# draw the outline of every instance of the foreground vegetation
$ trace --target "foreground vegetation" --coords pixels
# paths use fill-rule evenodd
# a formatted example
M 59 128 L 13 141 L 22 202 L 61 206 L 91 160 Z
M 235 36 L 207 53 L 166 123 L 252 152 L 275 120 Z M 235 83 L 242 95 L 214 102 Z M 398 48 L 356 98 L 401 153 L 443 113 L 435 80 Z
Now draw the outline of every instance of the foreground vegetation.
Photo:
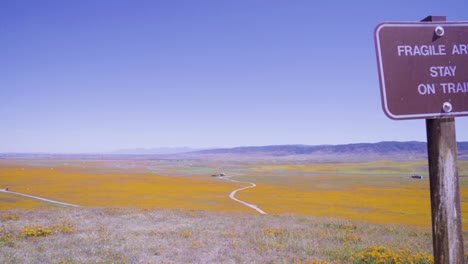
M 363 264 L 368 263 L 433 263 L 431 235 L 430 230 L 396 226 L 379 225 L 300 215 L 260 215 L 248 213 L 240 213 L 197 210 L 117 208 L 6 210 L 0 212 L 1 221 L 0 236 L 0 263 L 314 263 L 318 264 L 337 263 Z

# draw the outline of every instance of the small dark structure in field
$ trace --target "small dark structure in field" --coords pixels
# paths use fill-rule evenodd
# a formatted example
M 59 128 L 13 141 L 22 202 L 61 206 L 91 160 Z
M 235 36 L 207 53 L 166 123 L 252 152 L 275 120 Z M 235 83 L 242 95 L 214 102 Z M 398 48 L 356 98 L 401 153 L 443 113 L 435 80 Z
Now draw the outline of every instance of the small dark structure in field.
M 225 173 L 222 173 L 218 174 L 210 175 L 213 177 L 221 177 L 225 176 Z
M 11 189 L 9 188 L 4 189 L 7 191 L 8 191 Z
M 418 175 L 412 175 L 411 178 L 416 179 L 424 179 L 424 176 Z

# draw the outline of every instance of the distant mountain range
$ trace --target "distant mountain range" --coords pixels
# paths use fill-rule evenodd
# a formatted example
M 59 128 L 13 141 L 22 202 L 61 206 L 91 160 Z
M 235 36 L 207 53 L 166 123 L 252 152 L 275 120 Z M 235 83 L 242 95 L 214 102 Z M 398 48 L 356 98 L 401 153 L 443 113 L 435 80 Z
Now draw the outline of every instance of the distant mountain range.
M 139 148 L 123 149 L 111 152 L 110 154 L 115 154 L 120 155 L 124 154 L 131 155 L 150 155 L 171 154 L 191 152 L 197 151 L 202 149 L 191 148 L 187 147 L 164 147 L 160 148 Z
M 306 155 L 359 155 L 363 156 L 377 155 L 381 156 L 392 155 L 401 155 L 417 157 L 423 157 L 427 156 L 427 143 L 414 141 L 405 142 L 387 141 L 388 142 L 370 143 L 362 143 L 338 145 L 279 145 L 267 146 L 245 147 L 211 149 L 192 152 L 192 154 L 207 155 L 235 155 L 264 156 L 283 156 Z M 459 156 L 468 156 L 468 142 L 458 142 L 458 150 Z
M 337 161 L 346 162 L 372 160 L 381 160 L 385 159 L 392 160 L 423 159 L 427 158 L 427 143 L 413 141 L 405 142 L 401 142 L 387 141 L 389 142 L 369 143 L 363 143 L 336 145 L 283 145 L 261 146 L 252 146 L 228 148 L 219 148 L 200 150 L 189 148 L 175 148 L 131 149 L 121 150 L 110 153 L 96 154 L 58 154 L 36 153 L 0 153 L 0 159 L 201 159 L 205 158 L 222 159 L 249 159 L 254 160 L 260 158 L 273 158 L 276 160 L 305 160 L 323 162 L 328 162 Z M 468 142 L 458 142 L 458 148 L 459 160 L 468 160 Z

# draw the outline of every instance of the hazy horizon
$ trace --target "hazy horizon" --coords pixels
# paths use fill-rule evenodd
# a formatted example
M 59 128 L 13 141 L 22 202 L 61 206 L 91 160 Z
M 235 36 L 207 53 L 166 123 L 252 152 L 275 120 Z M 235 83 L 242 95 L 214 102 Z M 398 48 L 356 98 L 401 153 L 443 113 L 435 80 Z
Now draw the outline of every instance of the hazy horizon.
M 205 147 L 197 148 L 185 146 L 179 147 L 172 146 L 164 147 L 144 147 L 126 148 L 122 148 L 105 151 L 61 152 L 47 152 L 41 151 L 19 152 L 0 152 L 0 154 L 65 154 L 63 155 L 72 154 L 82 154 L 86 155 L 88 154 L 92 155 L 94 154 L 99 155 L 103 154 L 104 155 L 121 155 L 119 154 L 126 155 L 153 155 L 176 154 L 180 153 L 204 150 L 219 149 L 224 149 L 252 147 L 284 146 L 294 146 L 298 145 L 307 146 L 338 146 L 358 144 L 376 144 L 386 142 L 415 142 L 426 143 L 426 141 L 380 141 L 378 142 L 356 142 L 341 144 L 326 144 L 328 143 L 310 145 L 312 144 L 284 144 L 262 145 L 244 145 L 224 147 Z M 462 141 L 458 140 L 457 142 L 468 142 L 468 141 Z

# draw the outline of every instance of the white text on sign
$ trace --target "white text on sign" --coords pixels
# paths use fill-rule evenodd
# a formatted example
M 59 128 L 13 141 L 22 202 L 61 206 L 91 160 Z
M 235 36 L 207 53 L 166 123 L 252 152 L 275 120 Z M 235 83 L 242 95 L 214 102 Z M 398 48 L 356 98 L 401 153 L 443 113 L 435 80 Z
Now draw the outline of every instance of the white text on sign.
M 438 77 L 455 76 L 456 66 L 433 66 L 429 68 L 431 73 L 430 72 L 431 77 Z
M 444 45 L 417 45 L 413 46 L 407 45 L 398 45 L 397 48 L 398 56 L 428 56 L 447 55 L 446 46 Z M 468 44 L 453 44 L 451 51 L 447 54 L 456 55 L 468 55 Z
M 446 45 L 397 45 L 397 53 L 399 57 L 406 56 L 433 56 L 456 55 L 468 55 L 468 44 L 456 44 L 451 46 L 451 50 L 447 50 Z M 418 85 L 417 90 L 420 95 L 427 95 L 436 94 L 437 92 L 445 94 L 468 93 L 468 82 L 458 82 L 454 83 L 448 82 L 442 83 L 422 83 Z M 452 77 L 456 76 L 457 66 L 431 66 L 429 69 L 429 75 L 434 78 L 441 77 Z

